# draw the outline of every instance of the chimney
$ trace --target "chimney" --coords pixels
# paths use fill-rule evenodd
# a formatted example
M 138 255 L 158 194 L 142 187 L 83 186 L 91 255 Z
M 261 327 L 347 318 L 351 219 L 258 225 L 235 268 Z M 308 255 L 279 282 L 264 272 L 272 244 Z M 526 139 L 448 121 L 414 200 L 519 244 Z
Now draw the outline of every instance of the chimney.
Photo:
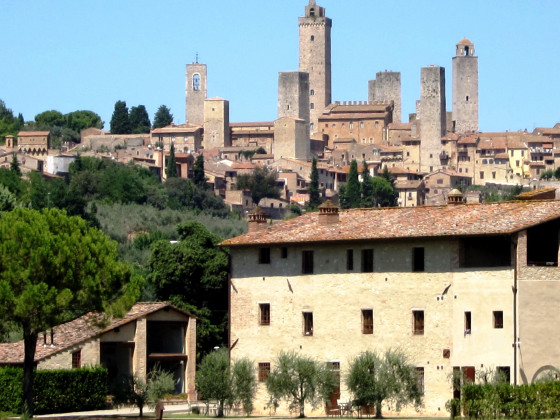
M 248 233 L 262 231 L 266 229 L 267 225 L 266 213 L 258 206 L 248 215 Z
M 319 206 L 319 225 L 328 225 L 335 224 L 339 222 L 339 209 L 331 200 L 327 200 Z
M 452 189 L 449 193 L 447 199 L 447 204 L 450 205 L 456 205 L 463 204 L 464 202 L 463 198 L 463 194 L 457 189 Z

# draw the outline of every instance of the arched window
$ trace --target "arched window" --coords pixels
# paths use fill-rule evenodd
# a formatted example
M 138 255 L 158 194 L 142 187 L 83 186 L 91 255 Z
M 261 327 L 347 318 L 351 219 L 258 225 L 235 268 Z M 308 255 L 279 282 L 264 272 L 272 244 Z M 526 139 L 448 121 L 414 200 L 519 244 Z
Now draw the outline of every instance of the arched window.
M 310 96 L 313 96 L 314 95 L 314 91 L 312 88 L 310 91 Z
M 196 91 L 200 90 L 200 76 L 199 74 L 195 74 L 193 75 L 192 86 L 193 90 Z
M 311 35 L 311 36 L 310 40 L 313 41 L 314 41 L 314 35 Z
M 310 105 L 310 109 L 314 109 L 314 103 L 311 103 Z
M 468 56 L 469 54 L 469 47 L 467 46 L 465 46 L 464 51 L 465 56 Z
M 310 16 L 314 16 L 315 15 L 315 11 L 314 8 L 311 8 L 309 12 L 310 14 Z

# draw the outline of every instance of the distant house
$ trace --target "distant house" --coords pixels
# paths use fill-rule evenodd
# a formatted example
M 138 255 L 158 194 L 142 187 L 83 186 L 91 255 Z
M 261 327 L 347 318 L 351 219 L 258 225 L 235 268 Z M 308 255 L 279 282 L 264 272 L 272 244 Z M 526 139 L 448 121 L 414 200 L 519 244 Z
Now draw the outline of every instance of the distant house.
M 100 365 L 108 369 L 110 381 L 119 375 L 134 374 L 145 380 L 148 372 L 157 364 L 164 369 L 173 372 L 176 386 L 175 393 L 187 393 L 189 400 L 195 400 L 196 330 L 196 319 L 190 314 L 164 302 L 136 303 L 123 318 L 112 318 L 106 326 L 99 326 L 100 314 L 89 313 L 72 321 L 57 326 L 39 336 L 35 356 L 36 369 L 67 369 Z M 16 343 L 8 343 L 0 344 L 0 365 L 7 366 L 22 365 L 24 357 L 24 340 Z

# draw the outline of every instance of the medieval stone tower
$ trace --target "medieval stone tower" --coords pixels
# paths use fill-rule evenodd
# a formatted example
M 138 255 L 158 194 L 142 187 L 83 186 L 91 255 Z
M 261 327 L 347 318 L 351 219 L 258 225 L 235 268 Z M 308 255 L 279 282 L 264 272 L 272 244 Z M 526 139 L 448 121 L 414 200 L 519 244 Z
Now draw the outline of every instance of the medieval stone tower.
M 203 145 L 204 149 L 212 149 L 222 147 L 227 147 L 231 146 L 231 140 L 229 122 L 229 101 L 221 98 L 212 98 L 204 101 L 203 107 L 204 123 L 204 136 Z
M 186 90 L 185 88 L 186 105 L 185 122 L 195 124 L 204 124 L 204 102 L 207 98 L 207 65 L 196 62 L 186 66 Z
M 385 71 L 383 72 L 377 72 L 375 80 L 370 80 L 368 83 L 368 101 L 381 101 L 385 102 L 390 101 L 394 101 L 393 120 L 394 123 L 401 123 L 401 72 Z
M 309 73 L 309 89 L 310 127 L 311 135 L 318 132 L 318 120 L 324 110 L 331 102 L 331 33 L 332 21 L 325 16 L 325 9 L 317 5 L 315 0 L 310 0 L 308 6 L 305 7 L 305 16 L 299 18 L 299 71 Z
M 431 172 L 440 167 L 441 163 L 440 159 L 442 150 L 441 138 L 446 134 L 446 108 L 445 85 L 445 68 L 437 66 L 421 67 L 421 96 L 419 105 L 418 114 L 420 121 L 420 137 L 421 141 L 420 150 L 420 171 Z
M 452 88 L 452 101 L 453 131 L 459 133 L 478 132 L 478 57 L 474 56 L 475 49 L 473 43 L 467 39 L 462 39 L 456 46 L 456 55 L 452 60 L 452 69 L 453 73 Z

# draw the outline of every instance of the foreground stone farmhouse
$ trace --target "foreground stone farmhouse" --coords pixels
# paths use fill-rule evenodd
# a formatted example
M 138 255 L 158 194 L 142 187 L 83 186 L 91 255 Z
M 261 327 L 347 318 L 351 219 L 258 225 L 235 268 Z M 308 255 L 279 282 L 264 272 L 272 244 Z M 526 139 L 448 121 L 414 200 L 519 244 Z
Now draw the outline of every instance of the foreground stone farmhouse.
M 109 370 L 109 381 L 123 374 L 134 374 L 145 380 L 147 374 L 156 363 L 165 369 L 173 372 L 176 384 L 175 393 L 188 393 L 189 400 L 195 399 L 196 337 L 196 318 L 189 314 L 164 302 L 136 303 L 123 318 L 112 318 L 108 325 L 100 326 L 98 321 L 102 318 L 97 314 L 90 313 L 67 323 L 56 326 L 39 337 L 36 349 L 35 360 L 37 369 L 67 369 L 102 365 Z M 0 365 L 22 365 L 24 354 L 23 340 L 19 342 L 0 344 Z
M 352 359 L 365 350 L 383 351 L 390 348 L 405 350 L 416 367 L 425 398 L 422 414 L 446 416 L 445 403 L 460 392 L 453 388 L 451 379 L 454 373 L 471 380 L 487 370 L 500 370 L 513 384 L 532 383 L 544 374 L 558 374 L 560 365 L 560 315 L 556 308 L 560 292 L 560 272 L 558 266 L 560 219 L 560 201 L 520 201 L 486 204 L 464 204 L 456 190 L 447 206 L 340 210 L 332 204 L 323 204 L 319 213 L 312 213 L 270 226 L 259 211 L 250 216 L 250 233 L 222 242 L 231 250 L 230 319 L 231 360 L 247 356 L 258 363 L 259 379 L 257 413 L 266 413 L 267 394 L 263 382 L 274 365 L 274 360 L 279 351 L 293 351 L 327 363 L 340 374 L 340 392 L 331 396 L 332 405 L 351 400 L 344 381 Z M 322 406 L 315 414 L 325 414 Z M 286 413 L 286 407 L 280 407 L 279 413 Z

